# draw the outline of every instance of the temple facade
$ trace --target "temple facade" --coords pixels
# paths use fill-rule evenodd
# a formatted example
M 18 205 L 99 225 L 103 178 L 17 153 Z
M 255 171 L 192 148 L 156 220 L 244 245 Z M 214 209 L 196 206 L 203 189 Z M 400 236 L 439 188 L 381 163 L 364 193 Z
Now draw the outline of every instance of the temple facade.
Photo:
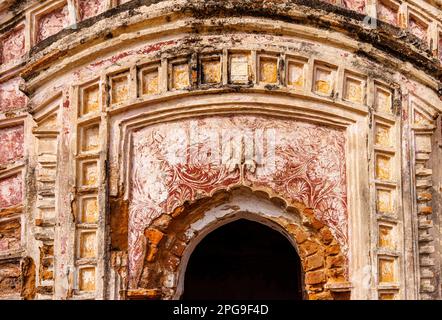
M 0 13 L 0 299 L 178 299 L 195 297 L 205 290 L 235 290 L 234 283 L 245 288 L 263 278 L 270 289 L 264 298 L 280 297 L 302 299 L 441 299 L 442 215 L 442 0 L 225 0 L 119 0 L 1 0 Z M 226 286 L 212 284 L 205 271 L 217 267 Z M 241 272 L 231 271 L 228 265 L 243 265 Z M 246 256 L 255 262 L 247 267 L 241 259 Z M 229 261 L 209 264 L 222 256 Z M 274 259 L 263 251 L 274 251 Z

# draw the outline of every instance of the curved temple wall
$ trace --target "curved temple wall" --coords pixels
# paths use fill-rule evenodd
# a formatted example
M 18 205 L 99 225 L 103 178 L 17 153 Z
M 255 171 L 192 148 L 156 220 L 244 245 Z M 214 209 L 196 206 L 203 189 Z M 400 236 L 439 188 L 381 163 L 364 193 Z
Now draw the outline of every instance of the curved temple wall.
M 440 92 L 442 27 L 438 2 L 381 0 L 291 1 L 223 1 L 176 0 L 164 1 L 69 0 L 41 1 L 0 1 L 0 299 L 173 299 L 182 293 L 182 276 L 191 251 L 202 236 L 225 222 L 244 217 L 277 226 L 294 245 L 302 260 L 306 298 L 314 299 L 441 299 L 440 195 L 441 191 L 441 110 Z

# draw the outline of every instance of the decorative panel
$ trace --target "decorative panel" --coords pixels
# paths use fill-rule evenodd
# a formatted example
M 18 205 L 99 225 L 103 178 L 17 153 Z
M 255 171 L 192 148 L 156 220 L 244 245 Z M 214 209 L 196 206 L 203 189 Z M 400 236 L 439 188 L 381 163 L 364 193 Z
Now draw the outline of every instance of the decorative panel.
M 378 0 L 377 3 L 377 17 L 378 19 L 396 26 L 398 25 L 398 6 L 390 2 L 382 0 Z
M 290 88 L 294 88 L 301 89 L 304 87 L 305 79 L 305 63 L 290 59 L 288 59 L 287 66 L 287 77 L 286 75 L 287 82 L 287 86 Z
M 409 30 L 418 38 L 425 42 L 427 40 L 428 34 L 427 36 L 428 25 L 422 19 L 417 17 L 417 16 L 410 14 L 409 19 Z
M 209 84 L 220 83 L 221 81 L 221 61 L 220 57 L 212 57 L 210 58 L 202 58 L 200 63 L 201 67 L 201 83 L 204 84 Z
M 96 276 L 95 275 L 95 268 L 93 267 L 84 267 L 86 268 L 81 268 L 79 271 L 79 290 L 81 291 L 90 292 L 95 291 Z
M 351 10 L 357 11 L 364 14 L 366 5 L 366 0 L 342 0 L 343 6 Z
M 244 53 L 245 54 L 232 54 L 229 56 L 230 66 L 229 72 L 230 76 L 230 82 L 234 84 L 244 84 L 248 83 L 250 78 L 249 65 L 249 55 Z
M 24 27 L 23 25 L 15 29 L 4 36 L 1 42 L 0 51 L 1 49 L 0 55 L 1 63 L 6 64 L 15 61 L 19 59 L 24 55 L 25 51 L 25 36 Z
M 375 101 L 376 111 L 389 114 L 392 114 L 392 92 L 387 89 L 381 86 L 376 86 L 375 89 Z
M 94 231 L 82 231 L 84 232 L 80 232 L 79 241 L 78 240 L 79 250 L 79 258 L 95 258 L 96 256 L 96 232 Z
M 80 93 L 81 95 L 80 100 L 81 102 L 80 115 L 85 115 L 99 111 L 99 96 L 100 98 L 99 89 L 100 87 L 98 83 L 94 83 L 94 84 L 88 86 L 80 89 Z
M 80 20 L 84 20 L 90 18 L 99 14 L 105 11 L 106 10 L 107 0 L 77 0 L 79 12 Z
M 128 99 L 129 91 L 129 75 L 126 71 L 125 73 L 121 73 L 113 76 L 110 78 L 111 94 L 111 103 L 114 104 L 120 103 L 125 101 Z
M 37 27 L 36 42 L 42 41 L 52 35 L 56 34 L 64 28 L 68 26 L 69 22 L 68 5 L 63 6 L 55 9 L 51 11 L 44 14 L 37 18 Z
M 0 83 L 0 112 L 6 112 L 14 110 L 23 108 L 26 106 L 27 100 L 26 96 L 19 89 L 19 87 L 22 82 L 21 78 L 13 78 L 13 79 Z
M 139 70 L 139 74 L 140 84 L 141 90 L 140 95 L 149 95 L 158 94 L 159 92 L 159 66 L 158 64 L 155 64 L 144 67 Z
M 98 205 L 97 200 L 95 196 L 84 196 L 80 201 L 81 205 L 80 206 L 79 223 L 97 223 L 98 217 Z
M 269 84 L 276 84 L 278 81 L 278 59 L 277 57 L 265 56 L 259 56 L 259 71 L 258 73 L 259 77 L 259 81 L 260 83 Z
M 315 65 L 314 72 L 314 92 L 325 95 L 329 95 L 333 94 L 334 90 L 336 73 L 336 70 L 332 68 L 320 65 Z
M 359 77 L 352 74 L 346 74 L 344 78 L 344 99 L 348 100 L 349 101 L 360 104 L 364 103 L 365 99 L 365 90 L 366 84 L 365 80 Z
M 13 262 L 0 262 L 0 298 L 7 298 L 13 296 L 17 297 L 20 295 L 22 283 L 21 276 L 21 270 L 19 261 L 15 261 Z
M 390 130 L 392 129 L 388 126 L 380 124 L 376 124 L 375 133 L 375 144 L 384 147 L 390 147 L 392 146 L 391 135 Z
M 99 147 L 100 142 L 99 139 L 99 127 L 98 123 L 93 125 L 88 125 L 82 128 L 81 144 L 81 149 L 84 153 L 85 152 L 97 151 Z
M 97 185 L 98 179 L 98 173 L 97 162 L 95 161 L 83 161 L 85 162 L 81 162 L 80 169 L 81 171 L 79 176 L 81 177 L 80 181 L 82 186 L 92 187 Z
M 11 176 L 0 179 L 0 209 L 20 204 L 22 203 L 23 195 L 23 183 L 21 173 L 15 174 Z
M 21 222 L 20 218 L 12 218 L 8 219 L 0 220 L 0 254 L 4 253 L 4 252 L 17 250 L 21 248 Z
M 380 248 L 384 248 L 392 250 L 395 250 L 396 248 L 394 231 L 393 230 L 394 226 L 380 225 L 379 228 L 379 236 L 378 243 Z
M 381 155 L 377 155 L 376 158 L 376 177 L 377 179 L 387 181 L 391 179 L 391 169 L 392 171 L 391 164 L 391 158 L 387 156 Z
M 189 65 L 187 61 L 188 60 L 186 60 L 182 61 L 172 62 L 170 66 L 170 88 L 175 90 L 179 90 L 188 88 L 190 85 Z
M 0 129 L 0 167 L 14 162 L 18 160 L 22 159 L 23 155 L 24 133 L 24 129 L 23 125 L 19 125 L 11 127 L 1 128 Z
M 382 283 L 391 283 L 395 282 L 395 262 L 393 258 L 380 258 L 379 261 L 379 282 Z
M 390 214 L 394 212 L 394 208 L 393 191 L 391 190 L 378 188 L 376 192 L 377 200 L 376 205 L 377 203 L 377 210 L 379 213 L 383 213 Z

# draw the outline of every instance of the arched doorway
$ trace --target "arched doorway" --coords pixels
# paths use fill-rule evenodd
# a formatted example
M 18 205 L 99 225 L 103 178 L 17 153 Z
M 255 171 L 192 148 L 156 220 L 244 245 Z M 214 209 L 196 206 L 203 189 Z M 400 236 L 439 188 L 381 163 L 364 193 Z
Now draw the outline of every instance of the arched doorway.
M 209 233 L 197 246 L 190 257 L 185 274 L 183 300 L 218 299 L 272 299 L 299 300 L 303 299 L 301 268 L 301 261 L 295 249 L 285 236 L 269 227 L 257 222 L 244 219 L 240 219 L 225 225 Z

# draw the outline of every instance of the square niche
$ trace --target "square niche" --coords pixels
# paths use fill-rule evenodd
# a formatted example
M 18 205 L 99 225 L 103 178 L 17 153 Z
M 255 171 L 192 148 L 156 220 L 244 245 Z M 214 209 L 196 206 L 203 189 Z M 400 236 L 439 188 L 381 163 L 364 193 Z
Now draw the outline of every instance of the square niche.
M 364 78 L 351 73 L 346 73 L 344 77 L 344 99 L 351 102 L 359 104 L 365 104 L 366 85 L 366 81 Z
M 258 78 L 258 83 L 263 84 L 277 84 L 279 81 L 278 60 L 279 62 L 278 56 L 266 55 L 258 55 L 258 68 L 257 72 Z
M 100 102 L 100 86 L 98 82 L 93 82 L 95 83 L 90 84 L 80 87 L 80 105 L 79 116 L 83 116 L 96 113 L 99 111 Z
M 302 90 L 304 88 L 306 76 L 306 61 L 295 59 L 289 58 L 287 59 L 286 74 L 286 79 L 287 87 L 289 88 Z
M 200 78 L 200 84 L 205 85 L 216 84 L 221 83 L 222 77 L 222 70 L 221 57 L 218 55 L 212 55 L 210 56 L 205 56 L 201 57 L 199 62 Z
M 128 100 L 129 96 L 129 71 L 120 72 L 109 77 L 110 93 L 110 98 L 111 104 L 117 104 L 122 103 Z
M 318 94 L 327 96 L 331 96 L 334 92 L 335 88 L 336 76 L 337 68 L 326 64 L 317 63 L 314 67 L 313 73 L 313 91 Z
M 392 90 L 386 87 L 376 83 L 375 88 L 375 105 L 376 111 L 381 113 L 388 114 L 393 114 L 392 105 Z
M 250 80 L 250 64 L 249 66 L 250 54 L 248 53 L 233 53 L 229 55 L 229 82 L 233 84 L 248 84 Z
M 138 69 L 139 87 L 139 96 L 150 95 L 154 95 L 160 93 L 159 86 L 159 77 L 160 71 L 159 73 L 160 63 L 152 63 L 142 67 Z
M 190 83 L 189 63 L 187 58 L 182 58 L 184 59 L 179 59 L 169 62 L 169 90 L 182 90 L 189 89 Z

